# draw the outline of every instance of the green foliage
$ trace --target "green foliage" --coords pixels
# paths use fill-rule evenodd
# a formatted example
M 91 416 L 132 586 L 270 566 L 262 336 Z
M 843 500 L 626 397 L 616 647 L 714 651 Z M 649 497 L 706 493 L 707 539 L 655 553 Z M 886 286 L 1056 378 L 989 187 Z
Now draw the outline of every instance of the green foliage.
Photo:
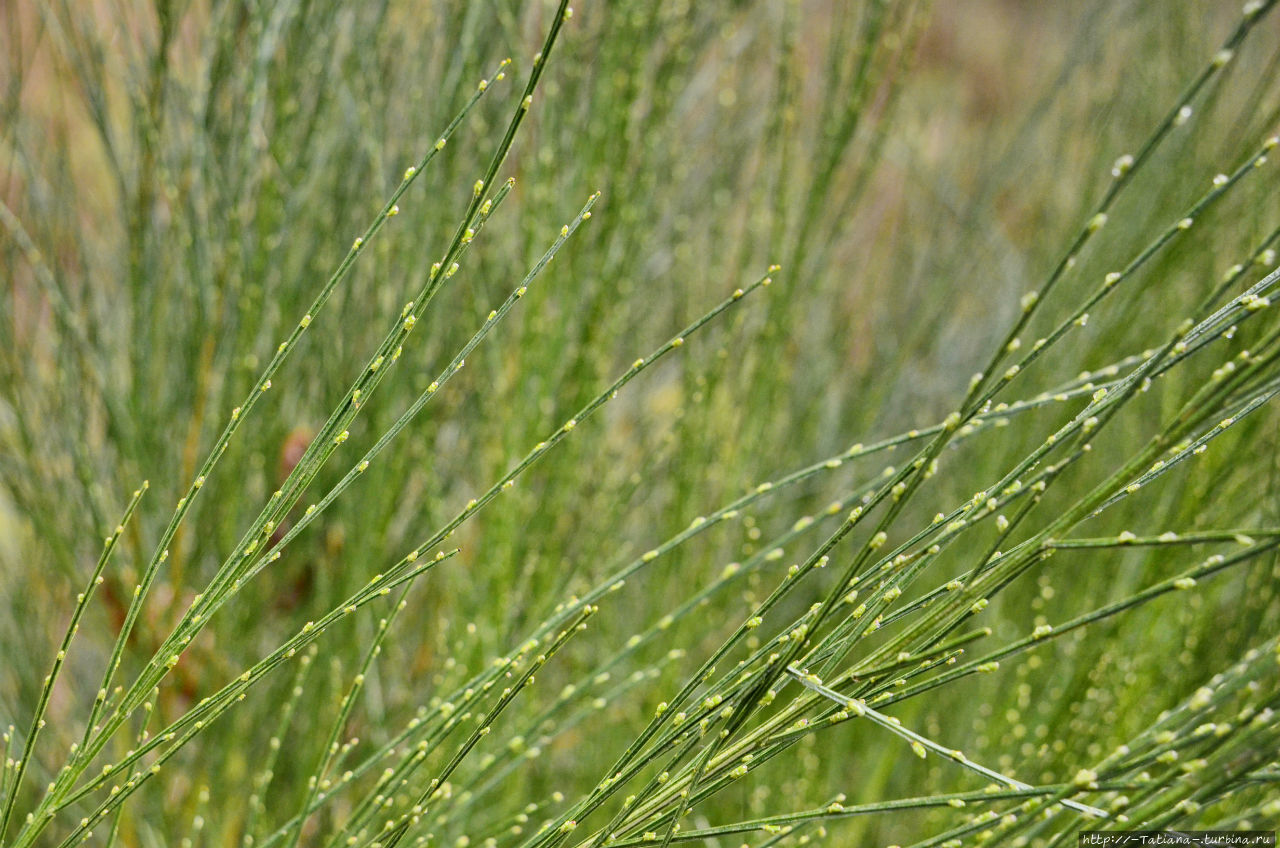
M 0 845 L 663 846 L 670 844 L 1067 844 L 1082 827 L 1275 827 L 1280 818 L 1280 586 L 1275 397 L 1280 391 L 1273 152 L 1280 97 L 1273 0 L 1246 5 L 1042 4 L 805 1 L 513 3 L 147 2 L 5 6 L 0 237 L 7 273 L 0 308 L 0 681 Z

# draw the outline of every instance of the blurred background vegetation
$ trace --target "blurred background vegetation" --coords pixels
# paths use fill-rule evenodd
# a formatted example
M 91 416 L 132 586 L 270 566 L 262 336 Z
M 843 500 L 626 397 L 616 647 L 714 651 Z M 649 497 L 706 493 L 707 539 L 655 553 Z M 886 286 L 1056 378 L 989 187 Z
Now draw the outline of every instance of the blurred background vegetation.
M 557 49 L 505 170 L 516 186 L 428 314 L 341 453 L 353 462 L 429 383 L 595 189 L 603 199 L 520 307 L 371 470 L 207 628 L 161 691 L 158 712 L 170 721 L 424 538 L 654 345 L 777 261 L 776 281 L 636 383 L 456 535 L 461 554 L 415 587 L 349 726 L 363 750 L 384 741 L 420 707 L 514 645 L 558 604 L 755 485 L 848 448 L 942 420 L 1018 313 L 1020 296 L 1044 280 L 1111 181 L 1112 163 L 1141 144 L 1239 21 L 1239 3 L 760 0 L 709 3 L 582 0 Z M 126 670 L 146 660 L 284 478 L 441 251 L 495 144 L 555 7 L 543 2 L 18 2 L 0 10 L 0 244 L 5 268 L 0 314 L 0 722 L 26 722 L 72 604 L 130 490 L 152 484 L 77 642 L 33 782 L 42 787 L 80 726 L 142 564 L 227 416 L 402 175 L 504 56 L 514 64 L 407 196 L 228 450 L 179 535 L 126 656 Z M 1265 556 L 1192 595 L 1163 599 L 986 675 L 936 690 L 895 712 L 909 726 L 1032 782 L 1066 779 L 1138 731 L 1280 625 L 1276 564 Z M 523 730 L 543 751 L 493 787 L 476 817 L 441 827 L 440 845 L 560 791 L 574 797 L 589 788 L 669 693 L 821 537 L 820 528 L 624 661 L 608 680 L 588 678 L 598 661 L 785 530 L 895 460 L 864 459 L 785 491 L 666 555 L 636 578 L 549 667 L 511 721 L 513 733 L 573 681 L 583 689 L 582 714 Z M 1037 326 L 1049 327 L 1273 133 L 1280 104 L 1280 22 L 1266 19 L 1200 97 L 1193 117 L 1154 153 Z M 1280 222 L 1273 175 L 1245 180 L 1001 398 L 1026 397 L 1161 342 L 1220 279 Z M 291 679 L 278 673 L 180 757 L 181 767 L 129 803 L 120 831 L 125 845 L 172 845 L 204 823 L 194 842 L 230 846 L 241 841 L 256 767 Z M 849 725 L 797 745 L 770 769 L 695 812 L 713 822 L 824 803 L 838 791 L 858 803 L 974 785 L 935 757 L 923 763 L 871 726 Z M 1276 411 L 1265 407 L 1184 468 L 1094 521 L 1086 535 L 1278 524 Z M 1124 596 L 1186 564 L 1162 548 L 1064 554 L 1002 592 L 987 621 L 1002 641 Z M 301 803 L 307 773 L 378 619 L 366 614 L 328 638 L 255 826 L 268 833 Z M 1052 407 L 956 448 L 904 520 L 921 525 L 996 479 L 1066 418 Z M 1134 402 L 1041 508 L 1052 516 L 1118 466 L 1203 375 L 1167 379 Z M 831 844 L 909 843 L 941 828 L 950 813 L 922 811 L 831 824 Z M 344 816 L 341 801 L 315 820 L 304 845 Z M 820 582 L 787 602 L 800 612 L 826 590 Z M 311 503 L 340 477 L 332 468 L 317 478 Z

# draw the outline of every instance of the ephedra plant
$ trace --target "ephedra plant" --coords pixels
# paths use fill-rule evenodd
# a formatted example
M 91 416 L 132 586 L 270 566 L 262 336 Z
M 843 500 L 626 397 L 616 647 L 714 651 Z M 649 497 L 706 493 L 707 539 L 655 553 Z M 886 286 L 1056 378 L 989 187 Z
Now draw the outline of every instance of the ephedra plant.
M 3 548 L 1 845 L 514 846 L 1069 844 L 1080 829 L 1275 827 L 1280 761 L 1275 398 L 1280 389 L 1274 123 L 1280 108 L 1273 1 L 1206 11 L 1202 28 L 1140 5 L 1100 4 L 1093 18 L 1039 9 L 1023 34 L 1077 27 L 1054 51 L 1023 56 L 1018 118 L 939 124 L 972 22 L 922 2 L 599 4 L 145 4 L 85 15 L 72 3 L 7 9 L 3 204 Z

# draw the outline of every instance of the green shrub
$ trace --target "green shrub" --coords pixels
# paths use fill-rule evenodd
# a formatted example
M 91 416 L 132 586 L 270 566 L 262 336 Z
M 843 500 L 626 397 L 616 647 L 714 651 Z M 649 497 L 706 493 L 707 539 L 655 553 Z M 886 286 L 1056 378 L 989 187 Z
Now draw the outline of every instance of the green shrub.
M 8 279 L 0 303 L 0 642 L 1 844 L 581 846 L 839 844 L 1066 844 L 1080 828 L 1273 827 L 1280 818 L 1280 641 L 1275 397 L 1280 387 L 1273 162 L 1280 89 L 1272 0 L 1229 11 L 1219 4 L 1037 4 L 888 2 L 583 3 L 342 3 L 326 0 L 91 7 L 65 1 L 6 7 L 0 220 Z

